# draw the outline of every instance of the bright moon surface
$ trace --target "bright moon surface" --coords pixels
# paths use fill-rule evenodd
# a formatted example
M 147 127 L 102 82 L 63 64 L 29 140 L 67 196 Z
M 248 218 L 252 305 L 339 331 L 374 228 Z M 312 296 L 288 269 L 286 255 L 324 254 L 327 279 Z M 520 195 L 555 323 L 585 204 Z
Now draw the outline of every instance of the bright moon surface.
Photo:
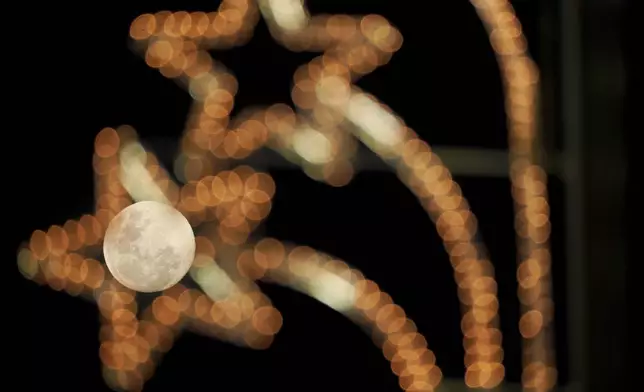
M 171 206 L 153 201 L 142 201 L 129 206 L 116 215 L 109 224 L 105 235 L 103 248 L 106 264 L 115 279 L 128 288 L 141 292 L 155 292 L 164 290 L 176 284 L 185 276 L 192 264 L 195 253 L 195 238 L 190 224 L 182 214 Z

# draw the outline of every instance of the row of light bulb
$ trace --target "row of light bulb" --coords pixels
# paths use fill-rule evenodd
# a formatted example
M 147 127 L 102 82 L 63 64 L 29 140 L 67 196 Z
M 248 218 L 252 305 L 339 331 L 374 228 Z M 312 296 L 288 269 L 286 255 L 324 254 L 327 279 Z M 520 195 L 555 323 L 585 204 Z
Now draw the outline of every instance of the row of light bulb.
M 244 196 L 239 193 L 239 174 L 233 171 L 227 174 L 228 183 L 212 171 L 216 161 L 231 158 L 242 158 L 266 144 L 301 164 L 309 176 L 342 186 L 351 179 L 350 157 L 355 150 L 354 143 L 338 125 L 343 118 L 350 118 L 356 135 L 382 157 L 394 162 L 402 179 L 417 195 L 434 220 L 450 254 L 459 285 L 459 296 L 464 306 L 463 329 L 466 347 L 467 384 L 473 387 L 493 387 L 503 379 L 501 338 L 496 315 L 498 304 L 491 266 L 480 245 L 474 242 L 476 222 L 459 189 L 438 157 L 399 119 L 371 97 L 350 86 L 349 82 L 387 62 L 402 41 L 398 31 L 377 15 L 358 18 L 346 16 L 309 17 L 299 1 L 284 2 L 279 9 L 269 2 L 261 2 L 272 33 L 287 46 L 298 50 L 325 49 L 327 53 L 299 69 L 294 79 L 293 100 L 301 111 L 297 113 L 284 105 L 276 105 L 266 110 L 247 112 L 233 123 L 228 119 L 237 87 L 237 80 L 212 61 L 205 50 L 214 47 L 231 46 L 246 42 L 258 16 L 253 1 L 224 1 L 218 13 L 162 13 L 141 16 L 132 24 L 131 37 L 144 45 L 146 62 L 168 77 L 179 77 L 185 81 L 195 102 L 176 170 L 188 183 L 183 196 L 169 180 L 156 182 L 196 224 L 213 219 L 203 215 L 217 202 L 199 197 L 199 189 L 212 188 L 215 182 L 229 186 L 230 193 L 242 197 L 237 206 L 244 205 Z M 544 339 L 552 308 L 549 298 L 549 253 L 545 243 L 549 230 L 543 173 L 532 164 L 531 146 L 534 136 L 534 70 L 526 56 L 520 26 L 507 2 L 482 0 L 475 3 L 483 20 L 490 24 L 493 47 L 501 57 L 508 93 L 513 171 L 514 196 L 518 206 L 517 229 L 525 237 L 518 274 L 524 313 L 520 323 L 522 333 L 528 340 L 524 375 L 524 386 L 545 389 L 552 384 L 552 362 L 543 358 L 552 355 L 549 339 Z M 114 132 L 101 132 L 98 139 L 94 168 L 102 174 L 110 194 L 99 192 L 97 218 L 85 217 L 85 224 L 75 226 L 98 237 L 97 229 L 128 203 L 108 162 L 114 150 Z M 218 236 L 236 245 L 243 243 L 254 226 L 247 225 L 236 235 Z M 307 140 L 327 146 L 323 155 L 306 154 Z M 244 222 L 238 209 L 222 208 L 218 216 L 227 215 L 236 223 Z M 373 129 L 364 121 L 371 117 L 388 120 L 389 128 Z M 153 174 L 158 166 L 153 162 L 146 168 Z M 346 91 L 345 96 L 328 96 L 335 91 Z M 240 224 L 229 225 L 238 230 Z
M 253 302 L 248 295 L 244 297 L 246 306 L 236 306 L 230 297 L 213 302 L 204 294 L 177 285 L 155 299 L 150 308 L 143 310 L 141 319 L 136 319 L 137 307 L 133 292 L 123 287 L 109 277 L 106 269 L 99 263 L 104 280 L 91 291 L 101 310 L 103 324 L 100 335 L 103 341 L 100 354 L 105 367 L 106 378 L 114 386 L 131 390 L 139 390 L 146 378 L 151 377 L 157 357 L 170 348 L 184 315 L 197 320 L 197 329 L 212 328 L 245 330 L 239 319 L 245 313 L 262 339 L 246 332 L 243 343 L 256 348 L 265 348 L 281 324 L 281 315 L 271 306 L 263 306 L 253 310 Z M 365 321 L 351 311 L 361 310 L 371 325 L 379 341 L 386 343 L 385 355 L 392 361 L 392 368 L 400 377 L 402 386 L 409 390 L 430 390 L 440 381 L 441 371 L 433 364 L 434 356 L 426 347 L 426 341 L 415 329 L 413 322 L 406 318 L 402 309 L 394 305 L 388 295 L 379 291 L 375 283 L 365 280 L 359 272 L 351 269 L 342 262 L 320 254 L 307 247 L 296 247 L 289 250 L 277 240 L 265 239 L 255 245 L 247 244 L 237 258 L 236 267 L 241 276 L 257 279 L 263 277 L 308 293 L 337 310 L 346 312 L 359 322 Z M 64 254 L 69 249 L 56 247 L 58 231 L 53 225 L 43 238 L 39 231 L 33 234 L 29 250 L 22 250 L 30 260 L 40 264 L 40 270 L 32 271 L 32 277 L 44 276 L 52 267 L 54 253 L 85 264 L 89 261 L 76 253 Z M 197 236 L 196 275 L 214 265 L 215 247 L 209 238 Z M 76 231 L 63 232 L 64 244 L 69 244 L 69 238 L 83 243 L 84 227 L 79 224 Z M 75 273 L 69 271 L 58 276 L 63 285 L 74 280 Z M 97 150 L 107 134 L 119 135 L 109 128 L 102 131 L 97 138 Z M 114 189 L 114 185 L 105 184 L 98 189 Z M 123 135 L 129 135 L 131 128 L 123 127 Z M 150 172 L 163 173 L 159 168 L 152 167 Z M 221 338 L 222 331 L 214 334 Z M 56 281 L 46 280 L 50 285 Z
M 326 17 L 314 17 L 304 23 L 291 20 L 285 23 L 289 26 L 307 26 L 305 31 L 279 27 L 280 19 L 269 12 L 266 16 L 272 32 L 288 46 L 303 48 L 325 47 L 331 51 L 297 70 L 293 92 L 293 98 L 303 111 L 299 114 L 283 105 L 277 105 L 264 111 L 257 111 L 232 124 L 242 123 L 222 132 L 229 124 L 228 116 L 238 84 L 209 58 L 190 54 L 202 48 L 210 48 L 218 44 L 216 40 L 188 41 L 174 30 L 177 19 L 169 18 L 167 14 L 145 15 L 133 23 L 132 38 L 147 42 L 146 62 L 156 68 L 183 66 L 176 76 L 183 76 L 191 89 L 200 92 L 189 124 L 197 124 L 197 128 L 189 128 L 186 133 L 189 142 L 183 144 L 185 156 L 207 162 L 214 156 L 220 158 L 222 154 L 218 142 L 231 135 L 239 141 L 239 133 L 245 131 L 245 118 L 251 118 L 255 126 L 250 128 L 260 137 L 248 137 L 249 140 L 264 141 L 288 158 L 299 153 L 293 142 L 303 133 L 322 129 L 326 131 L 326 140 L 336 142 L 327 150 L 337 152 L 327 158 L 326 167 L 333 165 L 345 169 L 335 172 L 340 182 L 328 176 L 319 178 L 336 185 L 342 185 L 350 180 L 352 171 L 346 155 L 342 157 L 338 152 L 346 151 L 343 144 L 349 144 L 347 137 L 332 137 L 347 134 L 338 126 L 346 114 L 322 104 L 317 94 L 321 81 L 330 76 L 353 80 L 387 62 L 393 52 L 399 48 L 402 40 L 399 32 L 383 18 L 375 16 L 360 18 L 346 16 Z M 398 146 L 399 156 L 406 145 L 407 161 L 415 161 L 416 172 L 410 170 L 411 177 L 421 184 L 429 198 L 438 198 L 444 202 L 429 210 L 432 217 L 439 222 L 444 233 L 451 233 L 453 246 L 465 244 L 472 248 L 463 254 L 453 257 L 455 266 L 460 260 L 475 261 L 460 269 L 462 277 L 459 286 L 484 300 L 477 301 L 465 294 L 461 295 L 465 302 L 465 323 L 466 364 L 470 370 L 466 378 L 472 386 L 495 386 L 503 379 L 502 354 L 498 329 L 496 288 L 488 261 L 478 259 L 484 254 L 479 244 L 470 242 L 474 236 L 475 222 L 457 187 L 453 185 L 448 171 L 437 158 L 422 162 L 429 149 L 418 151 L 413 150 L 423 144 L 411 130 L 405 129 L 400 121 L 394 121 L 393 126 L 406 133 L 407 138 L 390 141 Z M 382 105 L 372 100 L 374 104 L 357 113 L 358 119 L 381 118 Z M 193 19 L 182 14 L 182 28 L 186 29 Z M 391 147 L 382 143 L 375 149 L 381 154 Z M 306 12 L 292 11 L 279 14 L 306 16 Z M 174 59 L 185 58 L 202 59 L 200 63 Z M 316 165 L 304 165 L 306 173 L 315 172 L 310 167 Z M 401 158 L 401 172 L 409 166 Z M 213 167 L 212 163 L 201 163 L 199 167 Z M 441 209 L 441 205 L 452 205 L 452 209 Z M 236 158 L 233 148 L 228 158 Z M 297 2 L 290 2 L 289 6 L 298 7 Z M 464 242 L 454 233 L 461 233 Z M 192 173 L 197 177 L 206 173 Z M 242 7 L 247 12 L 251 7 Z
M 500 64 L 506 95 L 506 110 L 508 121 L 512 191 L 515 205 L 515 227 L 517 232 L 518 266 L 517 277 L 519 284 L 518 293 L 521 305 L 521 316 L 519 327 L 523 340 L 523 365 L 522 384 L 525 390 L 544 392 L 552 389 L 556 383 L 557 375 L 554 345 L 552 285 L 551 272 L 551 255 L 548 242 L 551 228 L 549 214 L 546 173 L 539 165 L 539 152 L 535 143 L 538 139 L 537 116 L 539 77 L 537 67 L 527 55 L 527 43 L 520 23 L 510 3 L 506 0 L 471 0 L 490 35 L 490 41 Z

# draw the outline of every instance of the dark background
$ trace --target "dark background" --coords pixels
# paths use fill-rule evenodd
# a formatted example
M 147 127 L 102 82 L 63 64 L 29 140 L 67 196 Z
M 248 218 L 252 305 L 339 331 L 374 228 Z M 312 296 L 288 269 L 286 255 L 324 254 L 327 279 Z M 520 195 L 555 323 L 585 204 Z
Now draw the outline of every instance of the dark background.
M 164 10 L 215 11 L 218 1 L 189 1 L 147 1 L 102 3 L 85 7 L 72 3 L 46 5 L 21 13 L 24 69 L 24 87 L 17 133 L 26 140 L 16 153 L 20 158 L 15 163 L 27 184 L 19 197 L 30 206 L 24 210 L 16 233 L 25 241 L 31 232 L 91 212 L 93 205 L 91 159 L 95 134 L 105 126 L 132 125 L 143 138 L 180 138 L 190 101 L 183 89 L 147 66 L 139 56 L 129 50 L 127 33 L 130 23 L 139 14 Z M 359 268 L 394 297 L 426 337 L 446 378 L 464 376 L 459 306 L 451 267 L 433 226 L 411 193 L 390 172 L 362 172 L 345 188 L 333 188 L 311 180 L 299 171 L 271 170 L 277 186 L 273 210 L 263 230 L 266 235 L 314 247 L 338 257 Z M 419 1 L 364 1 L 318 0 L 307 2 L 311 13 L 382 14 L 401 30 L 405 44 L 388 65 L 363 78 L 358 85 L 388 105 L 432 145 L 507 149 L 503 93 L 497 64 L 482 24 L 466 0 L 430 2 L 419 12 Z M 285 324 L 271 347 L 263 352 L 241 348 L 190 333 L 184 334 L 162 361 L 145 391 L 190 390 L 206 387 L 226 390 L 391 391 L 400 390 L 386 360 L 366 335 L 340 315 L 309 298 L 281 287 L 261 285 L 283 315 Z M 25 298 L 27 377 L 25 390 L 49 388 L 71 391 L 105 391 L 98 355 L 98 312 L 95 305 L 21 279 L 20 295 Z M 509 179 L 457 177 L 478 219 L 481 233 L 496 268 L 508 382 L 520 380 L 520 344 L 512 204 Z M 292 53 L 273 42 L 262 20 L 247 46 L 213 53 L 213 57 L 234 72 L 240 84 L 234 113 L 247 106 L 289 102 L 290 83 L 295 69 L 318 54 Z M 550 180 L 558 364 L 562 383 L 568 382 L 567 367 L 563 184 L 555 175 Z M 522 22 L 536 62 L 556 61 L 557 25 L 543 29 L 543 8 L 549 2 L 517 1 L 513 3 Z M 549 87 L 547 144 L 552 151 L 560 150 L 557 75 L 543 84 Z

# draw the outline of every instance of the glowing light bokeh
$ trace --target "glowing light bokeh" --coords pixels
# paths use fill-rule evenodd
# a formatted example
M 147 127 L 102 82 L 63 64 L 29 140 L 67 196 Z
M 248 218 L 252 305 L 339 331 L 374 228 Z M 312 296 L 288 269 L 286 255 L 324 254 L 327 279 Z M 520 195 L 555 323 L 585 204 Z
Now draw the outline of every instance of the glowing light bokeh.
M 264 278 L 306 293 L 370 329 L 406 391 L 434 390 L 442 378 L 434 357 L 414 325 L 378 286 L 344 263 L 306 247 L 287 246 L 269 238 L 250 244 L 249 235 L 270 212 L 275 185 L 269 175 L 244 166 L 220 172 L 220 162 L 244 158 L 259 148 L 269 147 L 300 166 L 310 177 L 339 187 L 348 183 L 354 174 L 351 160 L 359 140 L 396 169 L 402 182 L 411 189 L 433 220 L 449 254 L 460 291 L 467 386 L 492 389 L 504 380 L 502 336 L 498 326 L 498 302 L 492 265 L 476 235 L 477 222 L 459 188 L 440 158 L 404 122 L 376 99 L 352 85 L 359 77 L 386 63 L 402 44 L 402 34 L 381 16 L 310 15 L 300 0 L 223 0 L 217 12 L 162 12 L 140 15 L 131 25 L 130 36 L 149 66 L 185 85 L 194 101 L 173 170 L 184 186 L 175 184 L 153 154 L 139 145 L 132 127 L 106 128 L 97 135 L 93 164 L 96 175 L 96 212 L 45 231 L 35 230 L 28 245 L 19 251 L 19 267 L 26 277 L 54 288 L 94 299 L 102 311 L 101 357 L 110 386 L 137 391 L 152 374 L 157 358 L 171 347 L 176 334 L 186 327 L 239 344 L 266 348 L 281 325 L 281 316 L 253 282 Z M 517 276 L 522 309 L 520 328 L 524 341 L 523 387 L 540 392 L 551 389 L 556 380 L 551 331 L 552 309 L 548 239 L 550 229 L 545 172 L 538 166 L 535 152 L 537 69 L 526 53 L 525 37 L 510 4 L 504 0 L 472 0 L 488 30 L 505 82 L 519 257 Z M 150 307 L 139 311 L 134 293 L 113 281 L 100 261 L 100 244 L 105 228 L 115 214 L 136 200 L 154 200 L 174 205 L 197 230 L 197 254 L 190 275 L 201 291 L 177 285 L 156 298 Z M 261 14 L 277 42 L 291 49 L 324 53 L 297 70 L 291 96 L 297 110 L 280 103 L 264 109 L 243 112 L 237 119 L 230 119 L 238 81 L 210 56 L 208 49 L 236 47 L 248 41 Z

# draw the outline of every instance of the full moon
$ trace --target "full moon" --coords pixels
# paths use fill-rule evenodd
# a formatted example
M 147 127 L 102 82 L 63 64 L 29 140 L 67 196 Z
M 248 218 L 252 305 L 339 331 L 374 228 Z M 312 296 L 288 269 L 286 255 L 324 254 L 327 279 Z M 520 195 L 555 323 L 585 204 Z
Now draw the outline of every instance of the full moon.
M 176 284 L 185 276 L 192 264 L 195 253 L 195 238 L 191 226 L 181 213 L 169 205 L 152 201 L 142 201 L 126 207 L 113 218 L 109 224 L 104 239 L 103 249 L 106 265 L 116 280 L 128 288 L 141 292 L 155 292 L 164 290 Z

